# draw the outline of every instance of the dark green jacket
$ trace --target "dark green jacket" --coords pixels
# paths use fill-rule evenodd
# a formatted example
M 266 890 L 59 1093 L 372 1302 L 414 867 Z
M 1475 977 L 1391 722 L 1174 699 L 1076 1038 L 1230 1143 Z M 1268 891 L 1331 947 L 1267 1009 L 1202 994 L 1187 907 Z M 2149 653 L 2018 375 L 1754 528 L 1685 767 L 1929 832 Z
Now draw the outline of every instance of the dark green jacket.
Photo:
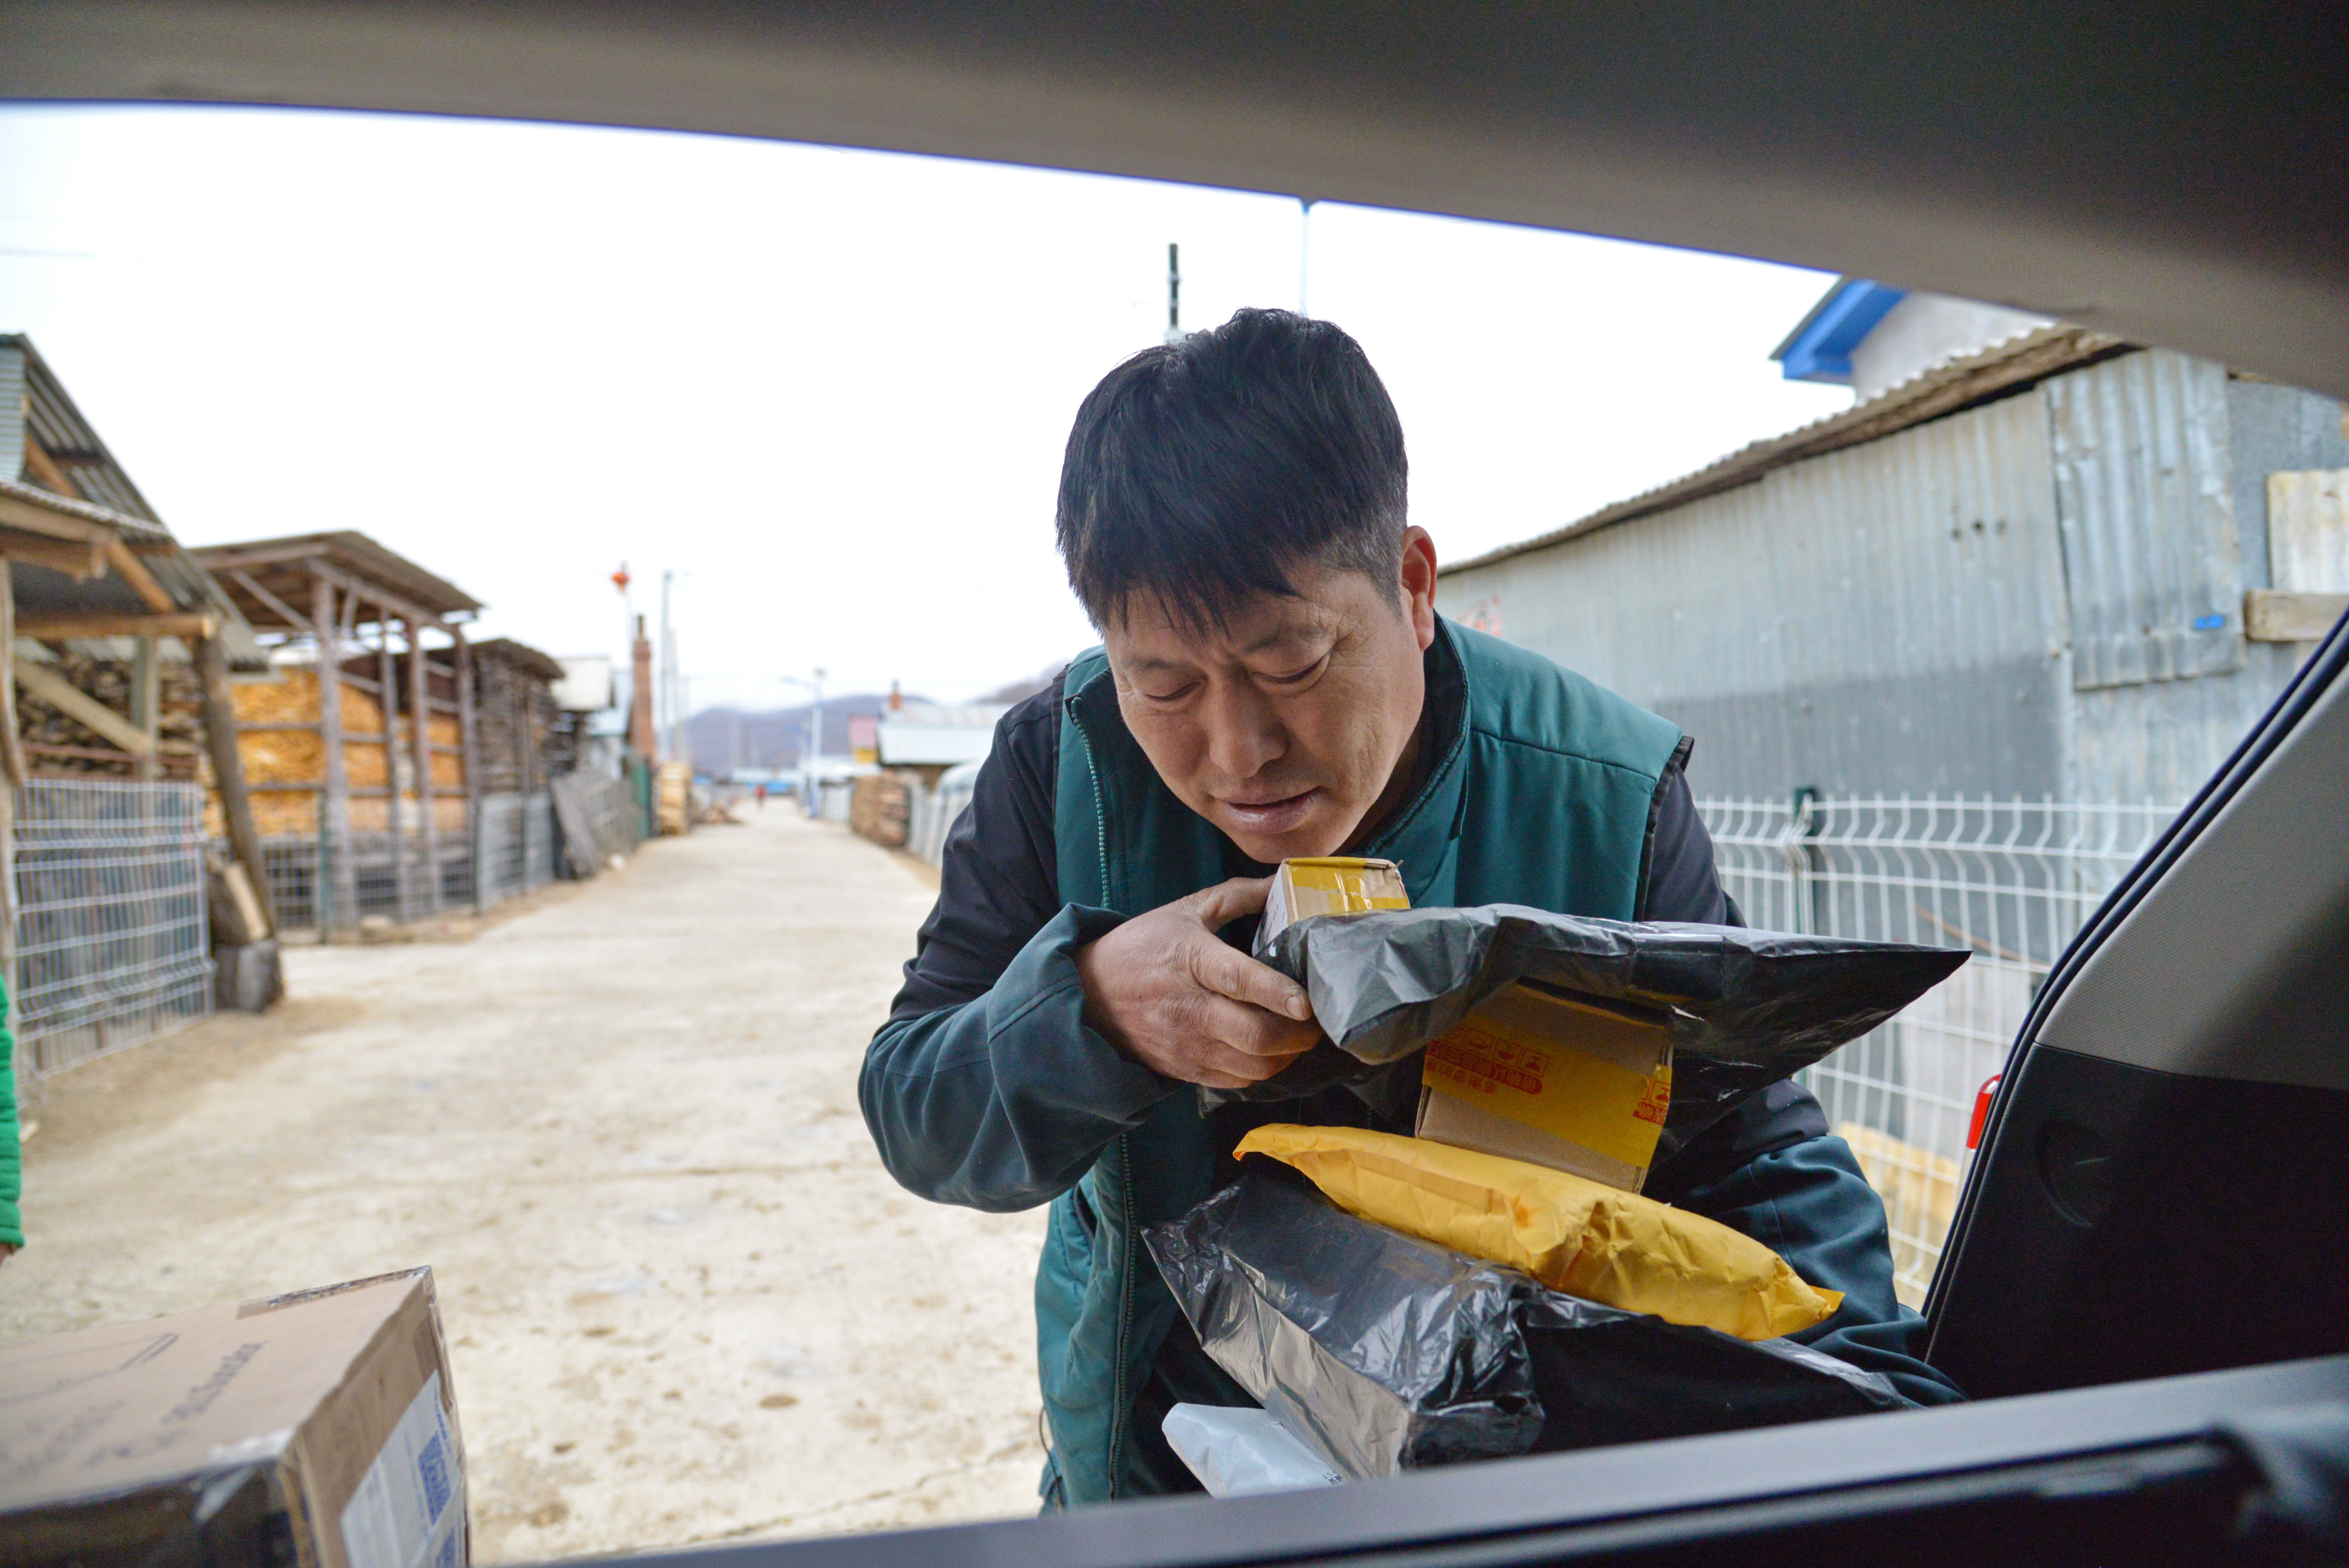
M 1056 766 L 1024 811 L 977 798 L 948 843 L 948 894 L 964 882 L 995 912 L 1005 954 L 985 989 L 948 1006 L 906 1001 L 874 1037 L 859 1088 L 867 1123 L 893 1175 L 923 1196 L 1000 1212 L 1052 1203 L 1036 1289 L 1040 1382 L 1053 1444 L 1046 1493 L 1070 1502 L 1097 1501 L 1178 1485 L 1136 1428 L 1134 1404 L 1167 1351 L 1197 1350 L 1140 1242 L 1139 1228 L 1187 1211 L 1228 1173 L 1233 1118 L 1203 1116 L 1195 1092 L 1130 1060 L 1085 1026 L 1073 953 L 1123 920 L 1253 868 L 1222 833 L 1168 792 L 1123 723 L 1104 658 L 1097 650 L 1076 660 L 1062 680 Z M 1682 740 L 1677 727 L 1533 654 L 1443 622 L 1429 667 L 1455 718 L 1435 739 L 1418 792 L 1363 851 L 1398 861 L 1414 906 L 1509 903 L 1619 919 L 1635 916 L 1659 783 Z M 1669 1198 L 1750 1232 L 1786 1253 L 1806 1278 L 1847 1292 L 1847 1307 L 1824 1329 L 1914 1325 L 1894 1300 L 1883 1210 L 1806 1094 L 1778 1085 L 1771 1136 L 1741 1143 L 1734 1128 L 1694 1161 Z M 1025 835 L 1026 861 L 1051 866 L 1053 887 L 1022 904 L 978 837 Z M 1904 1353 L 1866 1361 L 1921 1398 L 1955 1395 Z M 1257 1119 L 1320 1119 L 1272 1105 Z

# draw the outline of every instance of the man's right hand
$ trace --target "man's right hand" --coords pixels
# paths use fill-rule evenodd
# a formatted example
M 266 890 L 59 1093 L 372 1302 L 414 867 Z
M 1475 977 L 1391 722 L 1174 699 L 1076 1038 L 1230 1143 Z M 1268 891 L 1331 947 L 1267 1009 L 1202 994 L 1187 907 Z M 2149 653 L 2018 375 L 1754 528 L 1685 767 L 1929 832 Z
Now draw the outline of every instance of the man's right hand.
M 1087 996 L 1085 1021 L 1131 1057 L 1168 1078 L 1219 1088 L 1239 1088 L 1271 1078 L 1312 1046 L 1320 1035 L 1302 985 L 1217 939 L 1222 925 L 1264 907 L 1270 879 L 1234 879 L 1128 921 L 1074 955 Z

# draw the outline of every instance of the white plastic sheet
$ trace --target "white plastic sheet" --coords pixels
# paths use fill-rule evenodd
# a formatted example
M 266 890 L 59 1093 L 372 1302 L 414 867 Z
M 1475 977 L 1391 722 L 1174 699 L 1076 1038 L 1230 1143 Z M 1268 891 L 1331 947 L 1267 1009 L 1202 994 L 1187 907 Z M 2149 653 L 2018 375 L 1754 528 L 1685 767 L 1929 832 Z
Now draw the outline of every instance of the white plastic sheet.
M 1164 1418 L 1161 1428 L 1171 1447 L 1213 1496 L 1222 1497 L 1341 1485 L 1344 1478 L 1265 1409 L 1176 1404 Z

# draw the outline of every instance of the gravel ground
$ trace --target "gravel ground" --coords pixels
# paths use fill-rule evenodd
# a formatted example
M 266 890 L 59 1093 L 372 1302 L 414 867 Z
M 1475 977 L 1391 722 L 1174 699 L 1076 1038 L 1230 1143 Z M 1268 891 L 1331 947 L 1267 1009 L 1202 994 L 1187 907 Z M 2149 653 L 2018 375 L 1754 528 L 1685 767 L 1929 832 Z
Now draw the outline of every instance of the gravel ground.
M 1040 1459 L 1030 1282 L 1043 1220 L 933 1207 L 901 1191 L 880 1168 L 854 1102 L 855 1068 L 934 893 L 919 868 L 776 803 L 748 822 L 651 844 L 620 872 L 551 891 L 466 940 L 292 951 L 289 1001 L 264 1018 L 231 1016 L 61 1075 L 44 1086 L 26 1172 L 29 1249 L 0 1268 L 0 1338 L 135 1319 L 427 1264 L 435 1268 L 468 1458 L 475 1560 L 490 1563 L 963 1521 L 1031 1512 Z

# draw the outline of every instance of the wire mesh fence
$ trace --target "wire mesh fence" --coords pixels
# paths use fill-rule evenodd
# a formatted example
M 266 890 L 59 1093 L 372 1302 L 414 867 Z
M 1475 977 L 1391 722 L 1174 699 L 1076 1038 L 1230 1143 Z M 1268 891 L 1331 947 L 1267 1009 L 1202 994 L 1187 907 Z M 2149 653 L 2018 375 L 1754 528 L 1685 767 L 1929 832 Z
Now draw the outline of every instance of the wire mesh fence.
M 155 1037 L 210 1015 L 214 1006 L 208 924 L 202 791 L 191 783 L 40 779 L 18 790 L 16 850 L 17 984 L 14 1019 L 27 1076 L 39 1077 Z
M 1886 1026 L 1841 1049 L 1802 1075 L 1884 1199 L 1890 1218 L 1898 1288 L 1904 1302 L 1920 1305 L 1939 1261 L 1970 1157 L 1964 1144 L 1978 1089 L 2002 1068 L 2039 985 L 2088 916 L 2176 813 L 2173 807 L 1926 798 L 1700 800 L 1723 885 L 1754 927 L 1971 949 L 1973 960 Z
M 439 843 L 437 862 L 430 861 L 413 834 L 361 831 L 351 834 L 351 853 L 357 903 L 348 923 L 374 917 L 401 923 L 437 913 L 467 912 L 474 903 L 474 850 L 466 834 L 448 834 Z M 315 930 L 333 911 L 332 849 L 318 834 L 272 835 L 262 840 L 264 870 L 277 924 L 284 931 Z M 430 897 L 436 869 L 440 892 L 437 905 Z
M 552 794 L 542 790 L 532 794 L 506 793 L 485 796 L 480 800 L 471 863 L 474 882 L 471 899 L 483 910 L 554 882 L 560 873 L 558 863 L 559 833 Z
M 552 781 L 551 793 L 562 839 L 562 850 L 572 874 L 582 878 L 595 875 L 614 857 L 632 853 L 640 842 L 645 825 L 643 808 L 629 779 L 581 772 L 562 775 Z
M 625 780 L 565 776 L 556 782 L 574 809 L 583 839 L 580 847 L 568 844 L 554 790 L 487 795 L 479 801 L 471 831 L 441 830 L 437 868 L 440 896 L 437 908 L 429 899 L 434 872 L 414 833 L 356 832 L 350 837 L 357 908 L 344 923 L 333 921 L 334 878 L 331 848 L 316 834 L 271 836 L 263 840 L 264 867 L 277 924 L 287 933 L 317 932 L 324 923 L 348 924 L 375 918 L 396 923 L 487 909 L 565 876 L 591 876 L 616 853 L 628 853 L 636 848 L 635 818 Z

